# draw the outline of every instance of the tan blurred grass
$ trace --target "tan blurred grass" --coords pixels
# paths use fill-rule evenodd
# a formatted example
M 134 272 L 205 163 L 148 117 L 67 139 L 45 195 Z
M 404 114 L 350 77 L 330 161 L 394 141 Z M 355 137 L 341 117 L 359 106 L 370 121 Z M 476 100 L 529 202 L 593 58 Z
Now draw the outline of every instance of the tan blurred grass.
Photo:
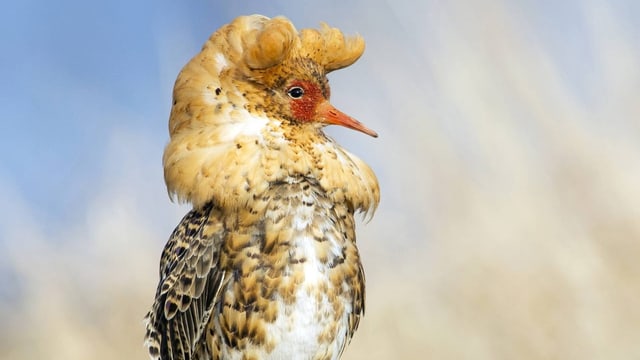
M 596 50 L 601 96 L 595 104 L 579 101 L 547 49 L 526 35 L 528 28 L 500 2 L 483 2 L 482 17 L 468 17 L 479 9 L 462 9 L 464 2 L 454 2 L 445 11 L 443 29 L 432 38 L 421 38 L 420 23 L 405 22 L 405 34 L 416 34 L 398 45 L 395 38 L 370 38 L 366 70 L 377 75 L 369 80 L 372 89 L 385 84 L 384 92 L 352 95 L 352 102 L 387 104 L 389 120 L 372 126 L 382 134 L 379 143 L 368 143 L 364 149 L 382 181 L 383 203 L 372 222 L 359 227 L 359 245 L 365 262 L 368 284 L 367 313 L 345 359 L 640 359 L 640 220 L 640 108 L 638 48 L 598 2 L 584 8 L 591 21 L 588 36 Z M 144 158 L 118 167 L 118 180 L 98 184 L 98 195 L 89 201 L 85 221 L 50 239 L 26 204 L 11 200 L 19 208 L 3 224 L 6 238 L 23 239 L 6 249 L 5 255 L 20 284 L 22 297 L 16 302 L 1 304 L 0 359 L 89 359 L 144 358 L 142 317 L 150 304 L 156 281 L 156 268 L 161 246 L 184 209 L 169 208 L 160 185 L 161 174 Z M 401 51 L 410 42 L 411 52 L 396 57 L 417 59 L 419 67 L 391 66 L 376 50 L 376 40 L 380 49 Z M 115 135 L 116 149 L 140 146 L 140 136 Z M 125 155 L 115 150 L 107 161 L 105 174 Z M 361 118 L 375 119 L 378 108 L 363 109 Z M 436 52 L 425 44 L 429 41 L 443 44 Z M 453 132 L 442 130 L 442 122 L 459 129 Z M 424 97 L 436 93 L 443 104 Z M 158 182 L 148 190 L 148 178 Z

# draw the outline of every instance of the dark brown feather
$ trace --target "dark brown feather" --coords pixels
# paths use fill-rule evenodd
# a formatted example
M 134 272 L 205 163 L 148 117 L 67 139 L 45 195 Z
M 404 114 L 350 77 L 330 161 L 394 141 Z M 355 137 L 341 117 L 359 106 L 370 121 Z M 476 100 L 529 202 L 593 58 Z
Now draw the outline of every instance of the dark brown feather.
M 204 331 L 211 315 L 215 299 L 225 273 L 218 266 L 220 249 L 225 235 L 220 219 L 220 211 L 209 204 L 202 209 L 189 212 L 175 229 L 162 253 L 160 268 L 160 281 L 156 295 L 156 299 L 151 311 L 147 315 L 147 331 L 145 342 L 152 357 L 163 360 L 194 359 L 193 354 L 198 353 L 206 356 L 200 359 L 211 359 L 207 354 L 211 352 L 200 347 L 206 347 Z

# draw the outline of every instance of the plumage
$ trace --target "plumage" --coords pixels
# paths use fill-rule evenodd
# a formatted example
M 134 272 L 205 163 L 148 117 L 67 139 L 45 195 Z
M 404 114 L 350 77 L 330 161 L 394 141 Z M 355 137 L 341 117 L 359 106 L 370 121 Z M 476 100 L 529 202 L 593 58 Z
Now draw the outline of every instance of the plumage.
M 183 68 L 176 81 L 169 124 L 170 140 L 163 157 L 165 179 L 170 196 L 194 205 L 172 234 L 161 256 L 160 279 L 153 307 L 146 317 L 147 327 L 145 342 L 152 359 L 338 359 L 355 331 L 364 310 L 364 275 L 355 241 L 354 212 L 372 214 L 379 201 L 378 182 L 370 167 L 324 134 L 321 128 L 330 124 L 342 125 L 373 136 L 378 134 L 330 105 L 327 73 L 350 65 L 360 57 L 364 49 L 364 41 L 359 37 L 344 37 L 340 31 L 323 24 L 320 30 L 305 29 L 298 32 L 287 18 L 253 15 L 238 18 L 213 34 L 200 52 Z

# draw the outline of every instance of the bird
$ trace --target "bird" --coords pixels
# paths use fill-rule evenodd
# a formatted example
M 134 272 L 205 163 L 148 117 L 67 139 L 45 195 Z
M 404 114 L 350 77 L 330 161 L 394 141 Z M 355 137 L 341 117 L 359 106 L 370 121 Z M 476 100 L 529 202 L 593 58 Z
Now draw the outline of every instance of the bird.
M 196 56 L 185 65 L 176 79 L 169 122 L 169 141 L 163 153 L 164 178 L 171 199 L 190 204 L 192 208 L 175 228 L 162 252 L 159 272 L 160 278 L 152 307 L 146 316 L 145 346 L 151 359 L 339 359 L 357 329 L 365 307 L 365 276 L 356 242 L 354 215 L 360 213 L 370 221 L 380 201 L 379 185 L 373 170 L 362 160 L 342 147 L 322 130 L 329 125 L 339 125 L 375 137 L 378 133 L 331 105 L 327 73 L 352 65 L 363 54 L 365 43 L 360 35 L 347 36 L 323 22 L 318 29 L 298 29 L 284 16 L 249 15 L 236 18 L 213 33 Z

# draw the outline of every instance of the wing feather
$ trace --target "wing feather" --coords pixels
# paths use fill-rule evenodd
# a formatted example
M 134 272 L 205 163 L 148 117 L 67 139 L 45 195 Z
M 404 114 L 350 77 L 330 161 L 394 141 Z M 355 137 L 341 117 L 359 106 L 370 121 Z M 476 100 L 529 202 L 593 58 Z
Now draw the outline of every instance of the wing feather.
M 211 203 L 201 209 L 190 211 L 182 220 L 172 234 L 163 251 L 160 264 L 160 280 L 152 310 L 146 315 L 147 329 L 145 343 L 152 359 L 163 360 L 181 360 L 210 358 L 210 351 L 206 342 L 205 330 L 225 274 L 219 267 L 219 253 L 225 234 L 220 211 Z

